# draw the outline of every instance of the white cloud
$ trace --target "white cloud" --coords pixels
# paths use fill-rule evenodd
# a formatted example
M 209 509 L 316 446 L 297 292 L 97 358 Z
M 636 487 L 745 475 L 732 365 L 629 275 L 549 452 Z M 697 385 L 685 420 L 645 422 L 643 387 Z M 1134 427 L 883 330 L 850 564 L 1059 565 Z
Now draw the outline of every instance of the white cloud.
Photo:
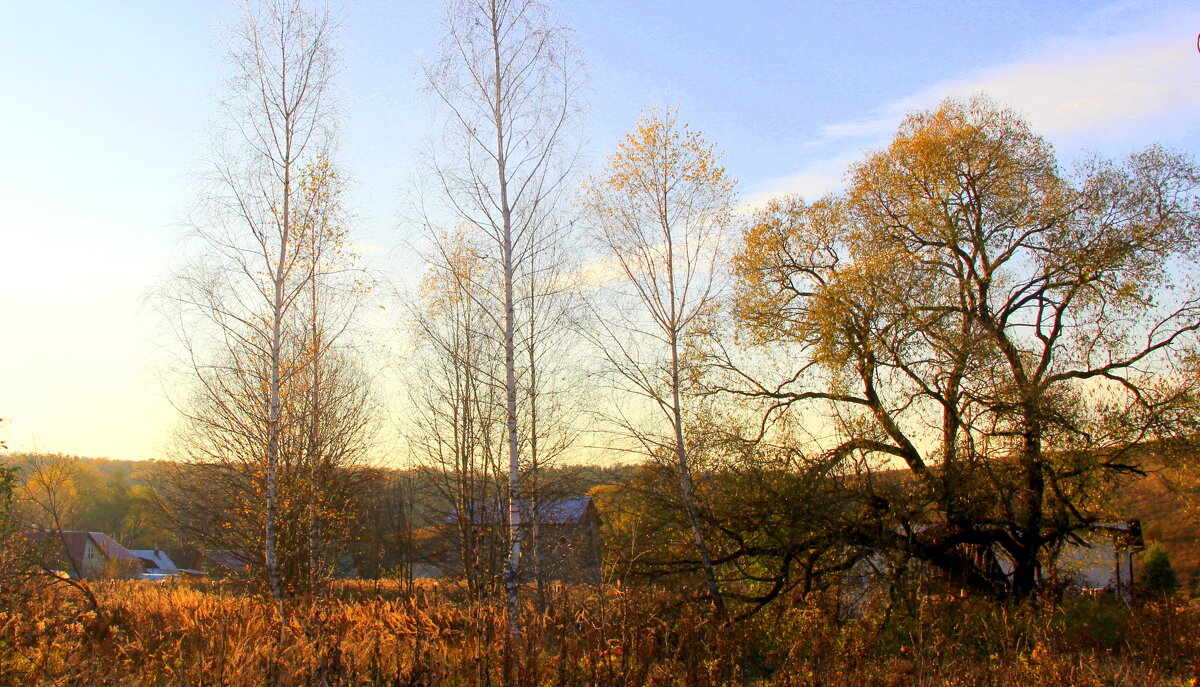
M 861 157 L 861 149 L 856 149 L 852 152 L 820 160 L 805 166 L 793 174 L 768 181 L 762 184 L 759 191 L 753 191 L 747 194 L 739 210 L 745 214 L 762 208 L 771 199 L 782 195 L 795 194 L 809 200 L 843 189 L 846 169 Z
M 943 82 L 889 107 L 896 120 L 912 109 L 932 106 L 947 96 L 965 96 L 981 91 L 1027 116 L 1034 129 L 1053 139 L 1083 134 L 1119 138 L 1139 133 L 1148 123 L 1200 114 L 1200 59 L 1189 30 L 1200 23 L 1200 16 L 1193 12 L 1190 22 L 1176 18 L 1170 26 L 1091 42 L 1070 41 L 1054 53 L 1019 62 L 992 67 L 960 79 Z M 1190 27 L 1188 31 L 1179 30 L 1181 25 Z
M 882 146 L 908 112 L 933 107 L 948 96 L 966 97 L 982 92 L 1026 117 L 1034 129 L 1061 147 L 1094 146 L 1101 143 L 1149 143 L 1165 135 L 1195 130 L 1200 112 L 1200 61 L 1191 32 L 1200 24 L 1200 12 L 1193 11 L 1162 16 L 1151 28 L 1099 39 L 1062 38 L 1052 42 L 1052 47 L 1020 60 L 981 69 L 960 78 L 942 81 L 910 96 L 885 105 L 863 119 L 827 124 L 808 148 L 835 151 L 804 166 L 794 174 L 767 183 L 748 197 L 747 205 L 758 206 L 771 197 L 785 193 L 800 193 L 809 199 L 841 187 L 846 168 L 870 148 Z

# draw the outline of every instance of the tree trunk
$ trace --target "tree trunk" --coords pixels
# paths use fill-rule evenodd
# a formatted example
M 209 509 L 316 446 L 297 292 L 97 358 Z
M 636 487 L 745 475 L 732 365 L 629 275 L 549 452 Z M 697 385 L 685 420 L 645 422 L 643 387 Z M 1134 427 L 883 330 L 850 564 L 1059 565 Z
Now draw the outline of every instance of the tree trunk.
M 272 595 L 280 604 L 280 615 L 281 627 L 285 621 L 277 559 L 275 535 L 275 527 L 277 500 L 277 475 L 280 438 L 280 392 L 282 359 L 282 331 L 284 312 L 284 287 L 291 226 L 290 208 L 291 194 L 291 125 L 290 116 L 286 116 L 284 122 L 285 148 L 283 166 L 282 230 L 277 263 L 273 281 L 273 303 L 272 338 L 270 357 L 270 378 L 268 408 L 268 436 L 266 480 L 267 484 L 267 503 L 265 529 L 265 559 Z
M 716 579 L 710 555 L 703 532 L 698 511 L 695 502 L 695 493 L 684 438 L 680 392 L 678 349 L 677 341 L 673 339 L 671 345 L 673 419 L 677 458 L 680 471 L 680 484 L 682 497 L 687 510 L 698 555 L 715 616 L 720 620 L 724 620 L 727 616 L 725 604 Z
M 502 110 L 503 98 L 502 87 L 500 23 L 495 0 L 490 0 L 489 7 L 492 32 L 493 80 L 493 119 L 496 131 L 496 151 L 497 177 L 502 225 L 502 275 L 504 286 L 504 350 L 507 436 L 509 464 L 509 547 L 505 575 L 508 630 L 514 640 L 520 638 L 519 601 L 519 581 L 518 576 L 521 551 L 521 534 L 519 446 L 515 360 L 515 321 L 512 210 L 509 202 L 504 117 Z

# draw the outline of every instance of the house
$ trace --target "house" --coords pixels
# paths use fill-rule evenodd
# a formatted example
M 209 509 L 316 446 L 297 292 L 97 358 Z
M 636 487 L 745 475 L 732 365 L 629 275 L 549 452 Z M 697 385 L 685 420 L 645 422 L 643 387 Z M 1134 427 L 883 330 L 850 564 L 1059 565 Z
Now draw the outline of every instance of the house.
M 47 566 L 64 572 L 71 577 L 92 579 L 133 577 L 143 572 L 145 563 L 127 549 L 106 534 L 100 532 L 43 530 L 26 533 L 33 542 L 47 545 L 51 553 Z
M 1084 594 L 1109 593 L 1126 601 L 1133 597 L 1135 582 L 1135 557 L 1146 548 L 1139 519 L 1131 519 L 1127 521 L 1094 523 L 1057 547 L 1045 551 L 1044 567 L 1039 574 L 1039 584 L 1050 583 L 1061 589 Z M 877 552 L 866 555 L 841 575 L 841 604 L 851 613 L 857 613 L 869 605 L 879 603 L 886 595 L 899 566 L 911 577 L 922 580 L 920 587 L 929 594 L 961 587 L 949 580 L 933 566 L 913 560 L 897 561 Z M 1014 567 L 1007 553 L 995 544 L 991 550 L 1002 573 L 1011 579 Z M 914 532 L 928 531 L 933 525 L 915 526 Z
M 200 571 L 178 567 L 164 550 L 132 550 L 130 551 L 146 565 L 145 572 L 141 577 L 144 579 L 159 580 L 184 576 L 200 576 L 204 574 Z
M 545 579 L 576 583 L 598 583 L 601 578 L 601 518 L 592 497 L 556 497 L 537 500 L 522 499 L 517 502 L 521 512 L 520 527 L 522 546 L 519 574 L 527 578 L 532 577 L 536 568 L 540 568 Z M 472 505 L 470 521 L 462 523 L 457 508 L 445 520 L 447 539 L 457 539 L 462 536 L 464 524 L 469 525 L 477 549 L 494 553 L 504 553 L 508 530 L 508 513 L 505 504 L 482 503 Z M 461 547 L 449 542 L 443 549 L 442 570 L 461 571 Z M 503 555 L 483 556 L 484 562 L 491 560 L 492 574 L 499 574 Z
M 202 549 L 196 553 L 192 568 L 200 573 L 219 577 L 246 573 L 255 563 L 255 559 L 246 552 L 209 549 Z
M 1078 542 L 1064 545 L 1058 555 L 1054 565 L 1054 572 L 1070 581 L 1073 587 L 1083 590 L 1107 590 L 1122 598 L 1130 598 L 1134 584 L 1135 568 L 1135 555 L 1143 551 L 1145 546 L 1140 519 L 1132 519 L 1121 522 L 1102 522 L 1093 524 L 1089 530 Z
M 131 550 L 131 553 L 144 562 L 146 566 L 146 572 L 153 574 L 157 573 L 166 574 L 179 574 L 180 570 L 165 551 L 159 550 Z

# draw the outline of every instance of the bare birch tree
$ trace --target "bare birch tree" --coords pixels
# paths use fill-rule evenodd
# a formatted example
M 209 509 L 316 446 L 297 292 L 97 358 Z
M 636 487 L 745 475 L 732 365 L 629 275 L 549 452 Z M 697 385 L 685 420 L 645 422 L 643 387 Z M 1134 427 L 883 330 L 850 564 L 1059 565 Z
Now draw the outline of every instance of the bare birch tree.
M 548 242 L 532 253 L 520 282 L 522 300 L 526 305 L 520 344 L 523 373 L 519 393 L 523 403 L 520 420 L 523 441 L 522 482 L 528 520 L 526 524 L 533 574 L 537 587 L 537 607 L 541 611 L 547 605 L 546 577 L 547 569 L 541 532 L 543 516 L 557 498 L 574 495 L 569 481 L 553 470 L 574 446 L 581 432 L 582 409 L 588 401 L 578 354 L 583 340 L 580 326 L 582 285 L 579 278 L 579 245 L 570 239 Z
M 416 370 L 410 390 L 414 429 L 409 434 L 410 446 L 418 462 L 432 470 L 438 497 L 450 508 L 443 513 L 455 535 L 457 557 L 471 596 L 477 597 L 494 584 L 493 576 L 499 569 L 492 549 L 494 544 L 479 535 L 486 526 L 480 506 L 502 501 L 503 472 L 498 447 L 504 432 L 504 373 L 500 340 L 482 304 L 481 290 L 495 292 L 495 284 L 485 283 L 479 238 L 456 232 L 435 236 L 412 319 Z
M 428 88 L 446 112 L 438 153 L 431 156 L 431 165 L 446 202 L 456 219 L 489 239 L 488 264 L 501 288 L 488 309 L 503 340 L 505 407 L 508 459 L 509 550 L 505 577 L 510 635 L 520 635 L 518 611 L 518 567 L 521 551 L 519 393 L 517 358 L 522 317 L 518 281 L 532 255 L 554 239 L 558 227 L 554 211 L 576 160 L 571 141 L 578 110 L 581 67 L 567 28 L 553 24 L 544 5 L 528 0 L 461 0 L 449 3 L 440 55 L 426 70 Z
M 670 428 L 667 439 L 656 440 L 653 434 L 638 433 L 638 438 L 653 455 L 662 452 L 673 454 L 679 473 L 681 496 L 688 515 L 699 561 L 716 615 L 726 615 L 697 507 L 688 442 L 686 437 L 688 372 L 683 357 L 687 346 L 715 302 L 722 256 L 722 240 L 732 212 L 735 185 L 719 164 L 719 154 L 698 133 L 679 123 L 676 111 L 650 110 L 610 157 L 603 173 L 588 184 L 586 201 L 600 244 L 622 279 L 620 287 L 628 289 L 621 296 L 638 304 L 638 314 L 625 323 L 600 321 L 606 335 L 602 352 L 630 391 L 646 399 L 662 413 Z M 643 350 L 637 342 L 649 337 L 653 350 Z
M 439 500 L 449 508 L 443 514 L 453 526 L 462 573 L 473 595 L 484 592 L 500 569 L 493 560 L 497 544 L 508 540 L 494 531 L 497 504 L 505 500 L 503 491 L 497 491 L 507 480 L 496 446 L 505 434 L 505 376 L 502 341 L 487 310 L 488 295 L 500 291 L 493 271 L 485 269 L 485 239 L 458 231 L 432 234 L 418 298 L 410 309 L 416 371 L 409 389 L 413 417 L 409 444 L 418 463 L 433 469 Z M 573 305 L 578 291 L 563 251 L 550 247 L 532 255 L 526 272 L 518 277 L 518 298 L 523 305 L 517 364 L 523 526 L 541 603 L 544 599 L 544 577 L 539 558 L 538 516 L 542 499 L 561 486 L 541 477 L 573 443 L 577 435 L 578 382 L 573 357 Z
M 312 9 L 297 0 L 244 3 L 241 23 L 228 34 L 227 59 L 232 68 L 223 126 L 216 130 L 211 169 L 194 226 L 196 258 L 181 274 L 167 295 L 197 388 L 185 414 L 194 440 L 183 451 L 197 464 L 242 465 L 244 479 L 234 479 L 229 488 L 246 490 L 236 500 L 262 501 L 264 508 L 261 521 L 263 561 L 273 597 L 283 599 L 277 547 L 280 522 L 279 474 L 283 453 L 315 449 L 313 438 L 320 435 L 316 396 L 338 387 L 350 397 L 349 432 L 354 435 L 363 428 L 361 385 L 343 376 L 340 387 L 322 379 L 317 362 L 328 357 L 329 328 L 319 335 L 316 305 L 327 254 L 344 236 L 331 231 L 328 160 L 333 146 L 334 106 L 329 94 L 334 70 L 333 21 L 327 11 Z M 297 428 L 306 421 L 313 428 L 303 440 L 297 438 Z M 288 397 L 301 398 L 310 395 L 308 404 Z
M 307 577 L 307 590 L 314 590 L 331 575 L 333 566 L 350 538 L 352 500 L 369 477 L 360 468 L 369 453 L 374 435 L 376 410 L 367 376 L 353 358 L 355 351 L 348 334 L 370 281 L 356 265 L 356 257 L 349 249 L 348 221 L 340 202 L 343 186 L 338 171 L 325 156 L 302 168 L 300 199 L 295 223 L 296 253 L 308 266 L 307 287 L 296 308 L 296 325 L 301 339 L 294 354 L 300 365 L 295 389 L 291 393 L 304 408 L 297 414 L 297 433 L 303 437 L 303 446 L 297 449 L 296 472 L 302 472 L 308 498 L 302 500 L 307 516 L 307 560 L 300 566 Z

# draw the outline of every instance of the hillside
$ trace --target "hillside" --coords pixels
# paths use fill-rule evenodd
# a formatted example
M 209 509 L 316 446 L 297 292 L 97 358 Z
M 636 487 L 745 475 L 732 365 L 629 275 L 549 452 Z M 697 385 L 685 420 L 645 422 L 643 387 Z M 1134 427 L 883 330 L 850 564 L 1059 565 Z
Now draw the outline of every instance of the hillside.
M 1140 519 L 1147 544 L 1158 542 L 1168 551 L 1174 568 L 1185 585 L 1200 582 L 1200 466 L 1193 462 L 1178 460 L 1169 465 L 1150 463 L 1147 475 L 1130 481 L 1117 491 L 1116 510 L 1126 517 Z

